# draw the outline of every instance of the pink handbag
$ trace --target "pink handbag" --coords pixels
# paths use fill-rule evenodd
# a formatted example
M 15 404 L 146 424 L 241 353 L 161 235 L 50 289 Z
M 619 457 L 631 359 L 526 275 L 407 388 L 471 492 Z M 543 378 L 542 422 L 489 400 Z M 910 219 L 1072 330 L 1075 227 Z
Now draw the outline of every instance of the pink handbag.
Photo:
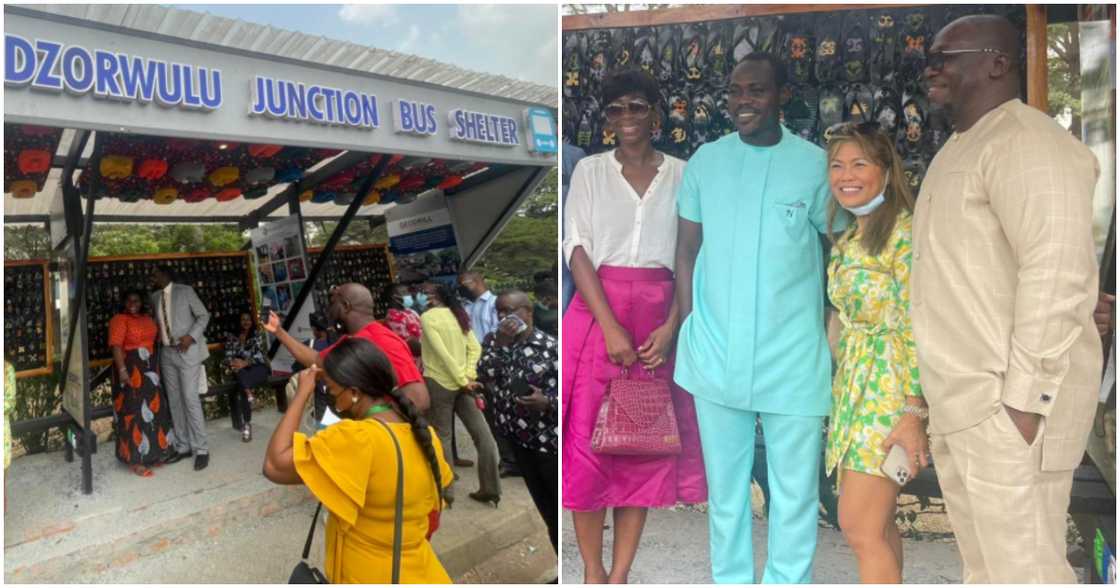
M 623 369 L 621 376 L 611 379 L 607 387 L 591 438 L 592 451 L 596 453 L 619 455 L 675 455 L 681 453 L 681 445 L 674 407 L 668 382 L 660 379 L 630 379 L 627 369 Z

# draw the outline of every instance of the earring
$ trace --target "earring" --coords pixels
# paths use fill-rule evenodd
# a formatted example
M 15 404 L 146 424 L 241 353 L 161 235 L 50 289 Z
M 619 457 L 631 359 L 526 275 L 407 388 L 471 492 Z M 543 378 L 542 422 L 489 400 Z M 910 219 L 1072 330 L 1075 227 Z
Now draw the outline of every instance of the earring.
M 355 404 L 357 403 L 358 398 L 356 394 L 355 394 L 353 395 L 352 396 L 352 403 Z

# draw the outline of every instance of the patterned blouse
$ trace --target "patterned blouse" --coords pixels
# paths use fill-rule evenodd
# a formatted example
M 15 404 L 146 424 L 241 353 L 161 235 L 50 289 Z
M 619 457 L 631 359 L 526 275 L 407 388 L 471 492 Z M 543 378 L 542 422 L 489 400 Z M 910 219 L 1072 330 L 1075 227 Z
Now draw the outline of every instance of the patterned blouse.
M 109 325 L 109 346 L 120 346 L 126 353 L 144 346 L 152 354 L 155 350 L 155 342 L 159 331 L 155 321 L 149 315 L 132 315 L 124 313 L 119 313 L 112 318 Z
M 259 331 L 255 331 L 255 336 L 250 336 L 242 346 L 239 334 L 226 333 L 224 345 L 225 353 L 225 358 L 223 363 L 228 369 L 233 359 L 240 359 L 247 360 L 250 365 L 259 364 L 268 365 L 263 340 Z
M 494 344 L 495 334 L 488 335 L 483 346 L 483 352 L 478 367 L 478 380 L 487 386 L 488 398 L 493 406 L 498 432 L 525 448 L 539 453 L 556 454 L 558 445 L 557 427 L 558 417 L 557 395 L 558 387 L 558 347 L 556 339 L 535 328 L 533 332 L 525 341 L 517 341 L 505 347 Z M 522 406 L 513 401 L 514 396 L 509 387 L 514 378 L 521 379 L 538 388 L 550 399 L 550 408 L 543 412 Z
M 389 309 L 386 320 L 386 325 L 395 333 L 406 341 L 411 338 L 420 339 L 422 332 L 421 321 L 420 317 L 416 312 L 409 309 Z
M 842 329 L 837 360 L 838 366 L 833 382 L 833 403 L 825 465 L 830 473 L 836 467 L 880 476 L 879 468 L 886 455 L 881 446 L 901 417 L 901 411 L 907 396 L 921 396 L 916 352 L 910 319 L 911 215 L 905 212 L 897 220 L 893 233 L 878 256 L 869 256 L 855 236 L 856 225 L 845 235 L 842 248 L 834 246 L 828 270 L 829 279 L 828 292 L 831 302 L 839 311 Z

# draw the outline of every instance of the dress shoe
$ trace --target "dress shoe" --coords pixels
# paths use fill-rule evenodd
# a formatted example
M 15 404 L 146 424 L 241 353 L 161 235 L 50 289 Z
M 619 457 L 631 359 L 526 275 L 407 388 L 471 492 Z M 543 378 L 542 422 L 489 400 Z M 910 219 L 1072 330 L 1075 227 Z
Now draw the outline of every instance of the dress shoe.
M 172 464 L 177 462 L 192 455 L 192 452 L 189 451 L 185 453 L 174 452 L 168 457 L 164 461 L 165 464 Z
M 518 477 L 522 476 L 521 472 L 515 467 L 501 466 L 499 470 L 499 474 L 500 478 Z
M 458 458 L 453 459 L 454 466 L 459 467 L 470 467 L 474 466 L 474 461 L 466 459 Z
M 498 508 L 500 500 L 500 495 L 494 494 L 489 494 L 478 491 L 469 494 L 469 497 L 474 500 L 479 502 L 492 504 L 494 508 Z
M 200 454 L 196 456 L 194 466 L 194 470 L 198 471 L 204 469 L 208 466 L 209 460 L 208 454 Z

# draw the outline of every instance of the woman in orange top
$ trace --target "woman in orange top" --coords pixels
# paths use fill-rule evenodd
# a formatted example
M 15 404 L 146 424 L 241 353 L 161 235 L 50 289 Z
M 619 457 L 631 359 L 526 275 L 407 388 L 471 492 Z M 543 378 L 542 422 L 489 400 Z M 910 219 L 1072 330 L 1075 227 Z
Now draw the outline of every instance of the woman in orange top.
M 340 342 L 325 359 L 322 371 L 316 365 L 300 373 L 298 391 L 269 442 L 263 469 L 265 477 L 279 484 L 305 484 L 330 512 L 326 528 L 325 574 L 331 583 L 388 584 L 391 578 L 398 465 L 394 440 L 399 443 L 403 473 L 403 496 L 400 583 L 451 583 L 427 537 L 435 530 L 442 504 L 438 488 L 449 485 L 454 475 L 446 462 L 437 436 L 407 397 L 396 388 L 394 372 L 387 358 L 375 345 L 363 339 L 351 338 Z M 329 408 L 343 420 L 317 432 L 310 438 L 297 431 L 299 420 L 320 376 L 329 392 Z
M 168 438 L 172 428 L 169 407 L 161 392 L 155 350 L 155 342 L 158 331 L 155 321 L 142 310 L 143 297 L 139 291 L 131 290 L 123 295 L 123 311 L 112 318 L 109 325 L 109 343 L 113 358 L 113 391 L 114 425 L 117 440 L 116 457 L 130 468 L 132 472 L 143 477 L 152 476 L 151 466 L 159 465 L 172 450 Z

